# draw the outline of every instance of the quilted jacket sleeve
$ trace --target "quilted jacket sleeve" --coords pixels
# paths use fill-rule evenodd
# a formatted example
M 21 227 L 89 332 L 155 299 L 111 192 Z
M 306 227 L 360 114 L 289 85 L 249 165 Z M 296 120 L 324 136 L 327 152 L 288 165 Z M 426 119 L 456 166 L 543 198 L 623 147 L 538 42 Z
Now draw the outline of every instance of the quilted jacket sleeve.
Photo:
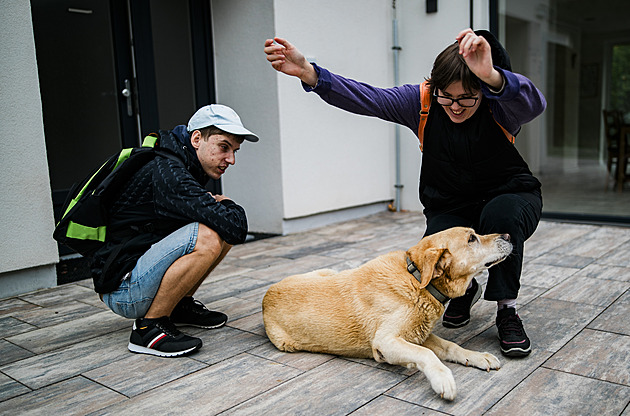
M 156 213 L 161 216 L 179 220 L 200 222 L 206 225 L 218 233 L 223 240 L 232 245 L 245 242 L 248 228 L 245 210 L 241 206 L 230 200 L 225 200 L 217 202 L 180 162 L 158 157 L 155 161 L 155 166 L 153 170 L 154 201 Z

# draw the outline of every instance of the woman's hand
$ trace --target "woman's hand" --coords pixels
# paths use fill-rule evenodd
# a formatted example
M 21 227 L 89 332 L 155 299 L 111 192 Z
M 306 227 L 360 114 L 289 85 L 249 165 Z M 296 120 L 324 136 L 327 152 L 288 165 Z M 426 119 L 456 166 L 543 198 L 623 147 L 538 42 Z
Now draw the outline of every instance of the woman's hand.
M 456 38 L 459 44 L 459 52 L 465 61 L 470 70 L 483 82 L 487 84 L 492 88 L 496 90 L 501 89 L 503 82 L 503 78 L 499 72 L 493 67 L 491 48 L 486 39 L 481 36 L 476 35 L 471 29 L 466 29 L 459 33 Z
M 278 71 L 288 75 L 300 78 L 303 82 L 312 87 L 316 86 L 318 78 L 317 74 L 313 66 L 307 61 L 302 53 L 290 43 L 286 40 L 281 38 L 276 37 L 273 39 L 266 39 L 265 44 L 264 51 L 267 56 L 267 60 L 271 63 L 272 67 Z

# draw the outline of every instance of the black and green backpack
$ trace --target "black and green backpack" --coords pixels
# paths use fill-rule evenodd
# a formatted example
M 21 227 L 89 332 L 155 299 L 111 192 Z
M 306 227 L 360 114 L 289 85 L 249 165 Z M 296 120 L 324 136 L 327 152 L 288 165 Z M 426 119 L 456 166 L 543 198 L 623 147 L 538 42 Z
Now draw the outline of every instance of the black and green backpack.
M 176 160 L 180 160 L 175 154 L 167 149 L 161 148 L 156 143 L 158 139 L 157 135 L 151 134 L 144 139 L 142 147 L 122 149 L 119 153 L 113 155 L 108 159 L 102 165 L 83 180 L 72 187 L 62 209 L 63 214 L 53 233 L 53 238 L 76 252 L 88 257 L 92 255 L 103 246 L 106 240 L 109 217 L 108 209 L 112 203 L 112 198 L 116 196 L 123 186 L 139 169 L 158 155 Z

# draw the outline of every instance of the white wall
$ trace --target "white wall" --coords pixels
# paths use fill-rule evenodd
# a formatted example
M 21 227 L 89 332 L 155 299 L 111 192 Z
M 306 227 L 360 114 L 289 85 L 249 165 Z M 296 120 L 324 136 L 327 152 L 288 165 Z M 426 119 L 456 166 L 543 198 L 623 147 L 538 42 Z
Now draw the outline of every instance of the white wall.
M 283 205 L 283 185 L 281 157 L 277 77 L 268 65 L 263 52 L 264 40 L 274 33 L 273 0 L 212 0 L 213 34 L 217 92 L 217 102 L 233 107 L 240 116 L 245 126 L 261 137 L 257 143 L 245 142 L 237 155 L 237 163 L 229 169 L 223 177 L 223 192 L 247 210 L 250 231 L 269 233 L 282 233 Z
M 281 126 L 285 218 L 289 219 L 339 209 L 393 199 L 393 157 L 392 136 L 393 126 L 378 120 L 355 115 L 331 107 L 324 103 L 314 94 L 305 94 L 297 79 L 278 74 Z M 319 0 L 315 10 L 309 10 L 307 22 L 303 9 L 290 0 L 276 0 L 276 34 L 287 39 L 295 45 L 308 57 L 335 72 L 379 86 L 390 86 L 393 78 L 391 54 L 390 3 L 379 0 L 364 0 L 360 3 L 353 1 Z
M 54 223 L 43 127 L 43 122 L 30 9 L 30 2 L 3 2 L 0 20 L 0 107 L 0 139 L 2 146 L 0 157 L 0 277 L 0 298 L 34 289 L 54 286 L 56 282 L 55 264 L 58 260 L 57 246 L 52 238 Z

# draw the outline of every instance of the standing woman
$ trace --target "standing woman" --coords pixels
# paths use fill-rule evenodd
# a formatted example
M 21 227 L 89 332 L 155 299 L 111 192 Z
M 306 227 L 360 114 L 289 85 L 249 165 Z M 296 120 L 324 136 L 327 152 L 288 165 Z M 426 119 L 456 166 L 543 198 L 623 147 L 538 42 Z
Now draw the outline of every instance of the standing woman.
M 513 144 L 513 138 L 523 125 L 541 114 L 547 105 L 542 94 L 525 76 L 511 72 L 509 56 L 490 32 L 465 29 L 456 36 L 456 41 L 437 56 L 427 83 L 430 93 L 431 104 L 425 126 L 419 129 L 421 108 L 421 86 L 409 84 L 392 88 L 378 88 L 340 76 L 307 61 L 299 50 L 283 38 L 266 39 L 264 50 L 273 68 L 280 72 L 299 78 L 306 92 L 313 91 L 329 104 L 353 113 L 377 117 L 409 127 L 420 137 L 423 154 L 419 191 L 427 222 L 426 236 L 456 226 L 472 227 L 481 234 L 508 233 L 514 246 L 513 253 L 503 262 L 490 269 L 484 298 L 498 304 L 496 323 L 502 353 L 509 356 L 527 356 L 531 351 L 531 344 L 516 310 L 522 265 L 524 243 L 534 232 L 540 219 L 542 208 L 541 184 L 533 175 Z M 482 287 L 473 279 L 465 295 L 450 301 L 443 317 L 443 326 L 450 328 L 462 327 L 470 322 L 470 308 L 481 297 Z M 472 237 L 470 245 L 477 244 Z

